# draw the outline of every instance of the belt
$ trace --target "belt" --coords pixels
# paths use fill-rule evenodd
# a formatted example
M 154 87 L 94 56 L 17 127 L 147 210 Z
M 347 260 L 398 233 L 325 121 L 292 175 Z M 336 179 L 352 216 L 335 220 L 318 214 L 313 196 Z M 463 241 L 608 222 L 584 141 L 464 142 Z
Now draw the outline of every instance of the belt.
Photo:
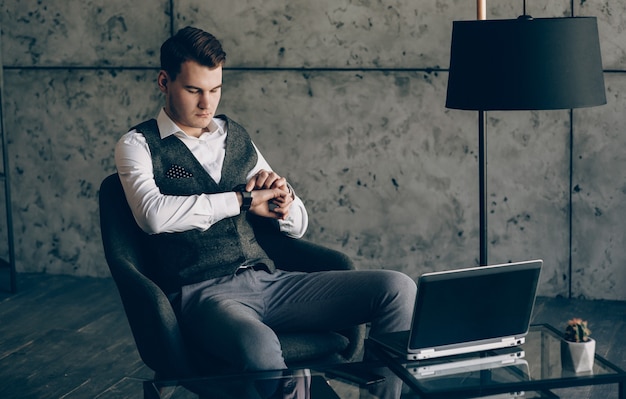
M 269 269 L 266 264 L 260 263 L 256 263 L 258 264 L 251 265 L 247 265 L 241 266 L 236 270 L 235 275 L 238 275 L 248 270 L 255 271 L 264 271 L 269 273 Z

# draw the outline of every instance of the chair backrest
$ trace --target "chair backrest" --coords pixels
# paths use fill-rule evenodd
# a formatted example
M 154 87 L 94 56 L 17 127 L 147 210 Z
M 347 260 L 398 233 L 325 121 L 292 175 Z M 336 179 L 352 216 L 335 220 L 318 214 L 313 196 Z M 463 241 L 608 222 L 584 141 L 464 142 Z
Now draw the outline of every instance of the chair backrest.
M 101 232 L 106 260 L 117 287 L 140 355 L 143 361 L 161 377 L 170 378 L 190 377 L 196 374 L 183 340 L 176 316 L 168 299 L 161 289 L 145 274 L 149 263 L 149 251 L 142 251 L 146 235 L 137 225 L 126 200 L 118 174 L 113 174 L 104 179 L 101 185 L 99 197 Z

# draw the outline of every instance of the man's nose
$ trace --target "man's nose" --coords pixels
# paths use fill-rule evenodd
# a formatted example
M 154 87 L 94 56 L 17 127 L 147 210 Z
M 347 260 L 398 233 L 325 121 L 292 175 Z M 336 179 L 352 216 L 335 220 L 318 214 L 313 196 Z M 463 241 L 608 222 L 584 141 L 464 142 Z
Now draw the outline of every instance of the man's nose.
M 205 109 L 209 108 L 210 104 L 210 98 L 209 94 L 205 94 L 200 97 L 200 98 L 198 106 L 203 109 Z

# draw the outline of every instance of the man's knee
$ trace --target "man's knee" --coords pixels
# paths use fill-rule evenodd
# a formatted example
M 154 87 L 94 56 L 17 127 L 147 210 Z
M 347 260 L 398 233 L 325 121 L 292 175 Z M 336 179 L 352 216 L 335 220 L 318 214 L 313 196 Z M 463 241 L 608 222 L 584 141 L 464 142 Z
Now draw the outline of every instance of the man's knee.
M 245 331 L 233 332 L 234 344 L 232 362 L 235 369 L 243 371 L 274 370 L 282 369 L 286 368 L 280 343 L 275 333 L 268 327 L 263 324 Z
M 382 307 L 378 319 L 373 321 L 372 329 L 377 331 L 384 332 L 401 331 L 409 328 L 412 317 L 414 307 L 417 288 L 414 280 L 405 274 L 397 271 L 384 270 L 380 276 L 381 292 L 381 303 Z
M 185 314 L 184 323 L 187 335 L 193 341 L 210 357 L 222 362 L 230 369 L 236 372 L 252 370 L 269 370 L 282 369 L 286 367 L 283 358 L 280 343 L 274 331 L 254 316 L 244 307 L 234 301 L 215 302 L 207 301 L 200 304 Z

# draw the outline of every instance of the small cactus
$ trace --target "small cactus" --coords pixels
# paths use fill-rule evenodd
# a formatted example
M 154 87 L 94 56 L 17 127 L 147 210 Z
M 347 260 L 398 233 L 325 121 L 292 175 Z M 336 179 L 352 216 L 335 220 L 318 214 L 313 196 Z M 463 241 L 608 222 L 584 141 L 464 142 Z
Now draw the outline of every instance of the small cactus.
M 591 331 L 589 330 L 587 321 L 585 321 L 579 318 L 573 318 L 567 322 L 564 335 L 564 339 L 571 342 L 586 342 L 590 340 Z

